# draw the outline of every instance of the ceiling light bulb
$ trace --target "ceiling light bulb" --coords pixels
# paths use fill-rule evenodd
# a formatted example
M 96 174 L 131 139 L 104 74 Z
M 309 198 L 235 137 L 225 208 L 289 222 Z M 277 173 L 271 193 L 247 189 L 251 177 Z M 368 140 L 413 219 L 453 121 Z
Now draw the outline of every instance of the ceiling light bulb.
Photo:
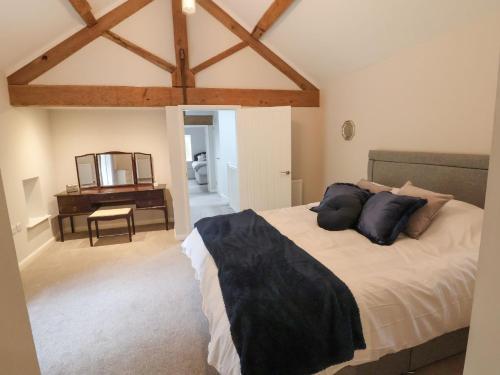
M 196 10 L 196 0 L 182 0 L 182 9 L 185 14 L 194 14 Z

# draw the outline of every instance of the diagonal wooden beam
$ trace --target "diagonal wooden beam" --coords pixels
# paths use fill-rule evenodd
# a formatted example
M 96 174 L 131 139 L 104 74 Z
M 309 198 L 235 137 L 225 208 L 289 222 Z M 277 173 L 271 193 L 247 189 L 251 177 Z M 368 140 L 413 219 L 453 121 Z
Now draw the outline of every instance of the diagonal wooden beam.
M 100 36 L 106 31 L 112 28 L 154 0 L 128 0 L 105 15 L 98 19 L 96 25 L 82 29 L 23 67 L 9 76 L 8 79 L 9 84 L 17 84 L 22 85 L 30 82 L 43 74 Z
M 252 36 L 257 39 L 260 39 L 265 32 L 267 32 L 278 19 L 292 4 L 295 0 L 274 0 L 274 1 L 267 10 L 261 18 L 257 24 L 252 32 Z
M 183 88 L 157 87 L 103 86 L 53 85 L 9 85 L 10 102 L 14 106 L 68 106 L 91 107 L 159 107 L 180 105 L 184 103 Z M 186 103 L 194 105 L 233 105 L 256 106 L 283 106 L 306 107 L 319 107 L 319 90 L 281 90 L 247 89 L 193 88 L 186 88 L 187 99 Z
M 318 90 L 315 86 L 300 74 L 270 49 L 258 40 L 253 37 L 250 33 L 212 0 L 198 0 L 198 4 L 202 7 L 242 40 L 248 43 L 248 45 L 295 83 L 303 90 Z
M 260 39 L 266 31 L 270 29 L 277 20 L 289 7 L 293 2 L 295 0 L 275 0 L 268 9 L 259 21 L 252 33 L 252 36 L 256 39 Z M 192 72 L 196 74 L 205 69 L 230 56 L 249 45 L 247 42 L 242 42 L 233 46 L 213 57 L 192 68 Z
M 111 31 L 107 31 L 102 34 L 102 36 L 110 40 L 134 53 L 157 66 L 171 73 L 177 68 L 174 65 L 148 51 L 128 40 Z M 69 0 L 71 4 L 90 28 L 95 25 L 97 21 L 92 13 L 90 5 L 87 0 Z
M 191 69 L 192 73 L 196 74 L 205 69 L 230 56 L 244 48 L 248 46 L 248 42 L 241 42 L 224 51 L 209 59 L 205 61 Z
M 172 77 L 172 85 L 175 87 L 195 87 L 195 81 L 194 76 L 189 67 L 189 60 L 188 41 L 186 17 L 182 10 L 182 0 L 172 0 L 172 9 L 174 32 L 174 39 L 176 58 L 176 64 L 177 68 Z
M 175 65 L 172 64 L 158 56 L 148 51 L 128 40 L 111 31 L 107 31 L 102 34 L 102 36 L 123 47 L 159 67 L 171 73 L 173 73 L 176 69 Z
M 97 21 L 92 12 L 91 7 L 87 0 L 69 0 L 69 1 L 75 10 L 85 22 L 89 27 L 96 25 Z

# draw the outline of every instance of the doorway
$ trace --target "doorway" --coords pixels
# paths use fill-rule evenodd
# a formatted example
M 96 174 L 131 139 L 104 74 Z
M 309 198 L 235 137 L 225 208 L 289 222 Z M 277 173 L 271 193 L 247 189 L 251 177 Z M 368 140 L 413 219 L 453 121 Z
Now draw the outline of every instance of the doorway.
M 191 224 L 195 223 L 202 218 L 238 212 L 237 198 L 238 188 L 230 185 L 237 183 L 237 165 L 236 114 L 235 110 L 195 111 L 184 111 L 184 131 L 186 166 Z
M 166 123 L 172 182 L 170 189 L 172 195 L 175 220 L 174 232 L 177 239 L 182 241 L 190 233 L 197 219 L 229 212 L 228 206 L 232 213 L 249 208 L 258 211 L 290 207 L 292 198 L 291 169 L 291 107 L 254 107 L 244 108 L 237 106 L 178 106 L 166 108 Z M 204 197 L 213 192 L 227 211 L 193 209 L 198 212 L 192 213 L 191 197 L 197 193 Z M 195 153 L 192 135 L 185 131 L 192 126 L 207 125 L 203 132 L 206 134 L 204 150 Z M 207 112 L 213 113 L 214 119 L 212 124 L 195 124 L 186 122 L 186 117 L 198 111 L 198 116 Z M 196 165 L 202 175 L 196 176 L 193 163 L 204 160 L 205 165 Z M 201 160 L 189 160 L 201 157 Z

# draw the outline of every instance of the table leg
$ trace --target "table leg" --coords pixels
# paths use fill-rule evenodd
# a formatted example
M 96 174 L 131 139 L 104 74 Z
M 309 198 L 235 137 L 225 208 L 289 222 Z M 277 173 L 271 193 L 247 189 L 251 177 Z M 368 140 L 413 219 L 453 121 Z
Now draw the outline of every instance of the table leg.
M 127 222 L 129 238 L 129 242 L 132 242 L 132 234 L 131 227 L 130 216 L 127 216 L 126 218 Z
M 166 206 L 163 208 L 165 220 L 165 228 L 168 232 L 169 229 L 168 224 L 168 210 Z
M 135 236 L 136 232 L 135 223 L 134 213 L 132 210 L 131 216 L 132 226 L 133 233 Z
M 58 225 L 59 223 L 60 236 L 61 242 L 64 242 L 64 236 L 63 221 L 63 217 L 60 215 L 58 215 Z
M 87 219 L 88 227 L 89 240 L 90 242 L 91 247 L 93 247 L 93 243 L 92 232 L 91 220 Z
M 71 228 L 72 233 L 75 233 L 74 220 L 73 216 L 70 216 L 70 220 Z

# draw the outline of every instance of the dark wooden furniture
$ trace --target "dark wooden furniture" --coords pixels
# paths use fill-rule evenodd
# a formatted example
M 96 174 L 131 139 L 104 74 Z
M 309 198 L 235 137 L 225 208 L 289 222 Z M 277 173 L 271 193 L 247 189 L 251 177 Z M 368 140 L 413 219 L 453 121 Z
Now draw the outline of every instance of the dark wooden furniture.
M 89 236 L 90 246 L 93 247 L 93 243 L 92 222 L 96 223 L 95 224 L 97 238 L 100 238 L 99 225 L 98 226 L 99 221 L 109 221 L 116 220 L 125 219 L 127 223 L 129 241 L 132 242 L 132 231 L 135 236 L 135 222 L 132 208 L 119 208 L 117 209 L 100 209 L 96 211 L 87 218 L 88 232 Z
M 59 212 L 58 219 L 61 239 L 64 243 L 63 219 L 70 218 L 72 232 L 74 233 L 74 224 L 73 220 L 74 216 L 89 215 L 101 207 L 105 206 L 118 205 L 135 204 L 137 210 L 162 210 L 164 213 L 166 230 L 168 230 L 168 212 L 164 192 L 166 185 L 134 185 L 132 186 L 84 189 L 74 193 L 70 193 L 64 192 L 56 195 Z

